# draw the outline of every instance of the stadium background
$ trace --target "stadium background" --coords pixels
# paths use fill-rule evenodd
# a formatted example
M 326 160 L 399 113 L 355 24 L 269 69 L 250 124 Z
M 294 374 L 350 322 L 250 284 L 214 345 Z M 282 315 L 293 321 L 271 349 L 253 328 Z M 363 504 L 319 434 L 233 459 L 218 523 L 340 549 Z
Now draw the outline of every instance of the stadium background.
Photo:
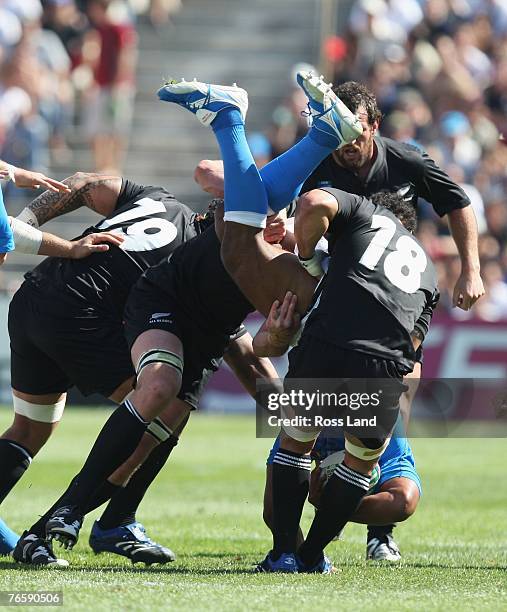
M 457 274 L 457 260 L 446 230 L 423 203 L 420 235 L 439 266 L 444 297 L 427 344 L 425 371 L 437 376 L 504 376 L 507 365 L 507 210 L 504 200 L 507 166 L 507 150 L 498 140 L 507 120 L 507 5 L 503 0 L 132 0 L 111 3 L 111 15 L 130 55 L 124 81 L 117 85 L 127 94 L 135 88 L 135 103 L 123 173 L 136 181 L 166 185 L 179 199 L 202 210 L 207 201 L 192 180 L 192 168 L 201 158 L 218 156 L 213 137 L 188 114 L 158 103 L 154 94 L 163 76 L 198 78 L 225 83 L 236 81 L 250 91 L 248 126 L 257 158 L 265 160 L 288 147 L 306 128 L 299 114 L 303 102 L 290 77 L 297 62 L 313 63 L 335 82 L 349 78 L 366 81 L 376 92 L 385 117 L 381 132 L 405 140 L 415 139 L 458 180 L 469 185 L 479 218 L 484 276 L 488 294 L 469 315 L 449 308 L 448 290 Z M 365 529 L 358 525 L 347 526 L 345 541 L 329 547 L 339 576 L 258 576 L 250 571 L 269 547 L 269 535 L 261 519 L 264 461 L 270 440 L 255 439 L 252 418 L 214 415 L 195 419 L 142 506 L 140 516 L 152 537 L 177 551 L 178 561 L 167 568 L 131 568 L 126 560 L 110 555 L 94 556 L 85 543 L 92 516 L 75 551 L 58 551 L 75 566 L 62 573 L 22 571 L 7 559 L 0 559 L 0 589 L 62 589 L 68 609 L 124 610 L 293 610 L 294 603 L 320 609 L 389 610 L 505 610 L 505 439 L 412 440 L 425 492 L 417 514 L 395 530 L 405 559 L 400 567 L 373 566 L 364 562 Z M 40 32 L 40 0 L 0 0 L 0 158 L 62 178 L 77 170 L 96 169 L 86 118 L 97 90 L 90 62 L 99 55 L 96 34 L 83 17 L 84 3 L 72 0 L 44 1 L 45 33 Z M 19 532 L 60 494 L 63 485 L 77 472 L 105 417 L 101 410 L 69 410 L 57 432 L 30 467 L 30 471 L 3 504 L 1 516 Z M 0 417 L 3 431 L 10 422 L 9 367 L 5 317 L 8 299 L 35 260 L 13 253 L 0 271 Z M 224 369 L 216 375 L 203 403 L 207 409 L 252 411 L 252 405 Z M 94 220 L 94 215 L 81 209 L 47 226 L 49 230 L 71 238 Z M 24 193 L 5 184 L 6 204 L 12 215 L 22 209 Z M 46 30 L 52 25 L 62 36 L 68 51 Z M 308 526 L 314 511 L 306 507 L 303 528 Z
M 376 94 L 384 115 L 381 134 L 421 146 L 468 192 L 479 221 L 482 272 L 487 293 L 469 314 L 451 307 L 450 292 L 459 273 L 459 260 L 445 222 L 436 217 L 428 204 L 421 202 L 418 236 L 437 264 L 442 298 L 428 342 L 426 372 L 433 376 L 506 376 L 507 363 L 507 207 L 504 196 L 507 186 L 507 150 L 501 135 L 507 131 L 507 4 L 501 0 L 261 0 L 95 0 L 90 5 L 80 0 L 3 0 L 0 4 L 0 158 L 14 164 L 45 171 L 59 179 L 76 171 L 117 171 L 140 183 L 165 185 L 182 201 L 201 211 L 207 200 L 192 179 L 193 168 L 200 159 L 219 155 L 212 135 L 186 114 L 176 112 L 159 103 L 154 94 L 164 76 L 197 78 L 224 83 L 236 81 L 250 93 L 248 124 L 251 146 L 260 165 L 286 149 L 306 131 L 306 121 L 300 114 L 305 98 L 294 84 L 294 73 L 301 61 L 315 66 L 335 83 L 353 79 L 366 82 Z M 5 319 L 8 300 L 36 259 L 13 253 L 0 273 L 0 401 L 9 402 L 8 342 Z M 204 408 L 219 410 L 252 410 L 252 406 L 226 369 L 214 378 L 203 402 Z M 99 151 L 108 146 L 96 117 L 98 97 L 105 91 L 113 92 L 108 103 L 120 105 L 123 118 L 118 128 L 118 155 L 103 160 Z M 47 225 L 48 230 L 70 238 L 95 221 L 91 211 L 80 210 Z M 25 204 L 26 194 L 7 183 L 3 186 L 9 213 L 16 214 Z M 116 79 L 110 76 L 116 61 L 124 64 Z

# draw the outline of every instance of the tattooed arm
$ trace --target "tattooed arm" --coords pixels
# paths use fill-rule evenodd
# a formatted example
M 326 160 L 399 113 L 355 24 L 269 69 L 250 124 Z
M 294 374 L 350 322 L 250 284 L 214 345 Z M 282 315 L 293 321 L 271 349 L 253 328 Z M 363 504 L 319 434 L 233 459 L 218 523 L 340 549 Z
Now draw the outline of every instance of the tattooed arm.
M 122 184 L 122 179 L 119 177 L 87 173 L 77 173 L 62 181 L 72 190 L 67 193 L 55 193 L 51 191 L 46 191 L 32 201 L 24 210 L 19 217 L 23 221 L 32 225 L 39 226 L 55 218 L 85 206 L 103 216 L 107 216 L 112 213 L 115 208 Z

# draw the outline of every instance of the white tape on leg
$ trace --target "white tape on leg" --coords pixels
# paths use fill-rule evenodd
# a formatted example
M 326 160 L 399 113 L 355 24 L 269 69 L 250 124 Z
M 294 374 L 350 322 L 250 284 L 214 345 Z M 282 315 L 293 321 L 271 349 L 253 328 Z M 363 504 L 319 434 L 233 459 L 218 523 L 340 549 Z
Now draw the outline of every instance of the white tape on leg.
M 54 404 L 46 405 L 33 404 L 13 395 L 13 404 L 15 413 L 35 421 L 47 423 L 52 423 L 59 422 L 63 415 L 66 401 L 66 397 L 65 397 Z

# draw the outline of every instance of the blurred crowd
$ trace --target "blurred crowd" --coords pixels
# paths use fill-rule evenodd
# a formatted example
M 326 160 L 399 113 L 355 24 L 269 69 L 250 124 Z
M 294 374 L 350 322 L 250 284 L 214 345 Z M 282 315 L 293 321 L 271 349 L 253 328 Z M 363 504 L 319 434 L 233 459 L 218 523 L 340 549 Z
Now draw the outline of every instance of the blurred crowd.
M 351 3 L 347 25 L 324 42 L 323 53 L 330 70 L 328 76 L 336 85 L 348 80 L 363 81 L 376 95 L 383 117 L 380 130 L 383 135 L 421 147 L 466 191 L 471 200 L 479 225 L 482 272 L 487 294 L 473 309 L 473 315 L 488 320 L 507 319 L 507 159 L 507 128 L 507 0 L 357 0 Z M 440 277 L 441 306 L 457 317 L 473 316 L 451 306 L 451 292 L 460 270 L 459 259 L 445 221 L 436 217 L 430 206 L 423 202 L 420 207 L 419 238 L 437 263 Z M 299 112 L 304 100 L 297 89 L 274 111 L 270 133 L 254 135 L 253 144 L 262 162 L 287 148 L 306 132 L 306 122 Z
M 89 143 L 94 155 L 95 170 L 120 172 L 131 123 L 134 97 L 137 41 L 135 26 L 136 20 L 142 13 L 156 27 L 168 22 L 171 12 L 178 8 L 180 0 L 0 0 L 0 158 L 17 165 L 46 172 L 49 166 L 72 162 L 73 141 L 76 137 Z

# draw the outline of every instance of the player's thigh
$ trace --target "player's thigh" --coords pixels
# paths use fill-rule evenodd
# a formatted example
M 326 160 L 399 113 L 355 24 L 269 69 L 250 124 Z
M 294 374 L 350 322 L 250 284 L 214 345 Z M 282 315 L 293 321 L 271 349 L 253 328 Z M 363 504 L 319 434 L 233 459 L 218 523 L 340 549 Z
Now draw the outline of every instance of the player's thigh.
M 227 270 L 246 297 L 255 307 L 259 311 L 266 317 L 274 300 L 283 300 L 287 291 L 291 291 L 297 295 L 298 299 L 297 310 L 301 313 L 306 312 L 312 301 L 317 281 L 302 268 L 296 256 L 267 243 L 263 238 L 262 230 L 235 223 L 226 223 L 222 243 L 222 259 Z
M 62 417 L 66 399 L 66 393 L 57 393 L 41 395 L 33 395 L 13 389 L 14 420 L 12 424 L 2 437 L 18 443 L 29 450 L 33 456 L 41 449 L 56 428 Z

